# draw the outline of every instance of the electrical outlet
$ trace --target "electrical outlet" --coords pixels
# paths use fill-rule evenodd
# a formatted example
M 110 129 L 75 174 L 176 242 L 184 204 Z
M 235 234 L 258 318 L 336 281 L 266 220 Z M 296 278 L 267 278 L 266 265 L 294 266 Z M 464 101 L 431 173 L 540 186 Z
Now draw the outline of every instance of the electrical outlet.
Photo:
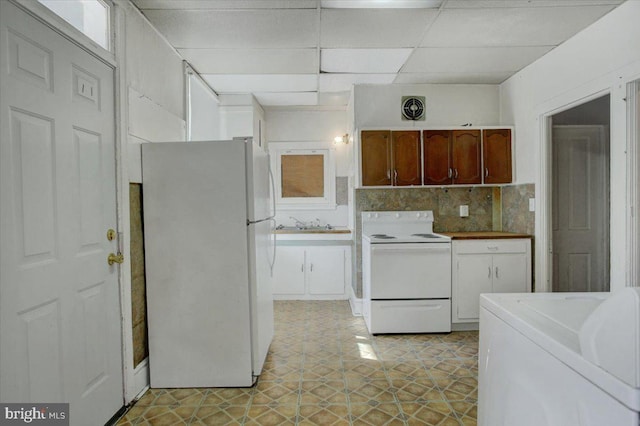
M 534 212 L 535 210 L 535 198 L 529 198 L 529 210 L 530 212 Z
M 468 217 L 469 215 L 469 206 L 467 205 L 461 205 L 460 208 L 460 217 Z

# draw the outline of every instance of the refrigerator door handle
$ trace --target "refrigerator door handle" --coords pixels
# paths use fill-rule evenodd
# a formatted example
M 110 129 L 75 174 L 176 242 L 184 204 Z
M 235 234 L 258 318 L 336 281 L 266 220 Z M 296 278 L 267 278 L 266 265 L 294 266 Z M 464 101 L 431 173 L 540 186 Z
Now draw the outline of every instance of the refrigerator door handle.
M 273 206 L 272 213 L 270 217 L 271 218 L 275 218 L 276 214 L 276 200 L 275 185 L 275 181 L 272 170 L 270 164 L 269 164 L 268 168 L 268 172 L 272 190 L 271 192 L 272 208 Z
M 277 234 L 275 231 L 276 225 L 276 221 L 275 219 L 271 219 L 272 223 L 273 223 L 272 234 L 273 238 L 272 239 L 273 243 L 272 244 L 272 258 L 270 263 L 270 267 L 271 277 L 273 277 L 273 274 L 276 258 L 277 243 L 276 245 Z

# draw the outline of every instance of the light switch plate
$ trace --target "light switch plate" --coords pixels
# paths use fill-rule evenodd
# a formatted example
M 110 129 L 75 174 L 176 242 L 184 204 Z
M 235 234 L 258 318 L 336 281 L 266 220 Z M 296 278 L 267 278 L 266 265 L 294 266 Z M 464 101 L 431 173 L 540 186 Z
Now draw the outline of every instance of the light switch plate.
M 460 217 L 468 217 L 469 215 L 469 206 L 467 205 L 461 205 L 460 208 Z
M 535 210 L 535 198 L 529 198 L 529 210 L 530 212 L 534 212 Z

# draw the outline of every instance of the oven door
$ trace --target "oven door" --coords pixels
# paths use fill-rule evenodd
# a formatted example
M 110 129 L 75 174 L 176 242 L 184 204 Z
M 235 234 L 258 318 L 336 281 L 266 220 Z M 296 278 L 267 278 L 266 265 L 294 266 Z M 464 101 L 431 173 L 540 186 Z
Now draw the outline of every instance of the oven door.
M 370 244 L 371 255 L 370 296 L 372 300 L 415 299 L 438 298 L 451 298 L 451 245 L 447 243 L 395 243 L 393 244 Z

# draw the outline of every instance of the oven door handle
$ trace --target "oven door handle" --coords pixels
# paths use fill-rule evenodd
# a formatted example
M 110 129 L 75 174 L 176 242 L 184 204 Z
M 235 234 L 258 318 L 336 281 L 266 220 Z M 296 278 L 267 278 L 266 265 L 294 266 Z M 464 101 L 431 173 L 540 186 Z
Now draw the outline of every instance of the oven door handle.
M 435 243 L 431 244 L 427 243 L 394 243 L 390 244 L 380 244 L 371 246 L 371 252 L 396 252 L 409 251 L 413 252 L 418 251 L 422 251 L 431 253 L 436 252 L 450 252 L 451 248 L 450 244 L 444 243 Z

